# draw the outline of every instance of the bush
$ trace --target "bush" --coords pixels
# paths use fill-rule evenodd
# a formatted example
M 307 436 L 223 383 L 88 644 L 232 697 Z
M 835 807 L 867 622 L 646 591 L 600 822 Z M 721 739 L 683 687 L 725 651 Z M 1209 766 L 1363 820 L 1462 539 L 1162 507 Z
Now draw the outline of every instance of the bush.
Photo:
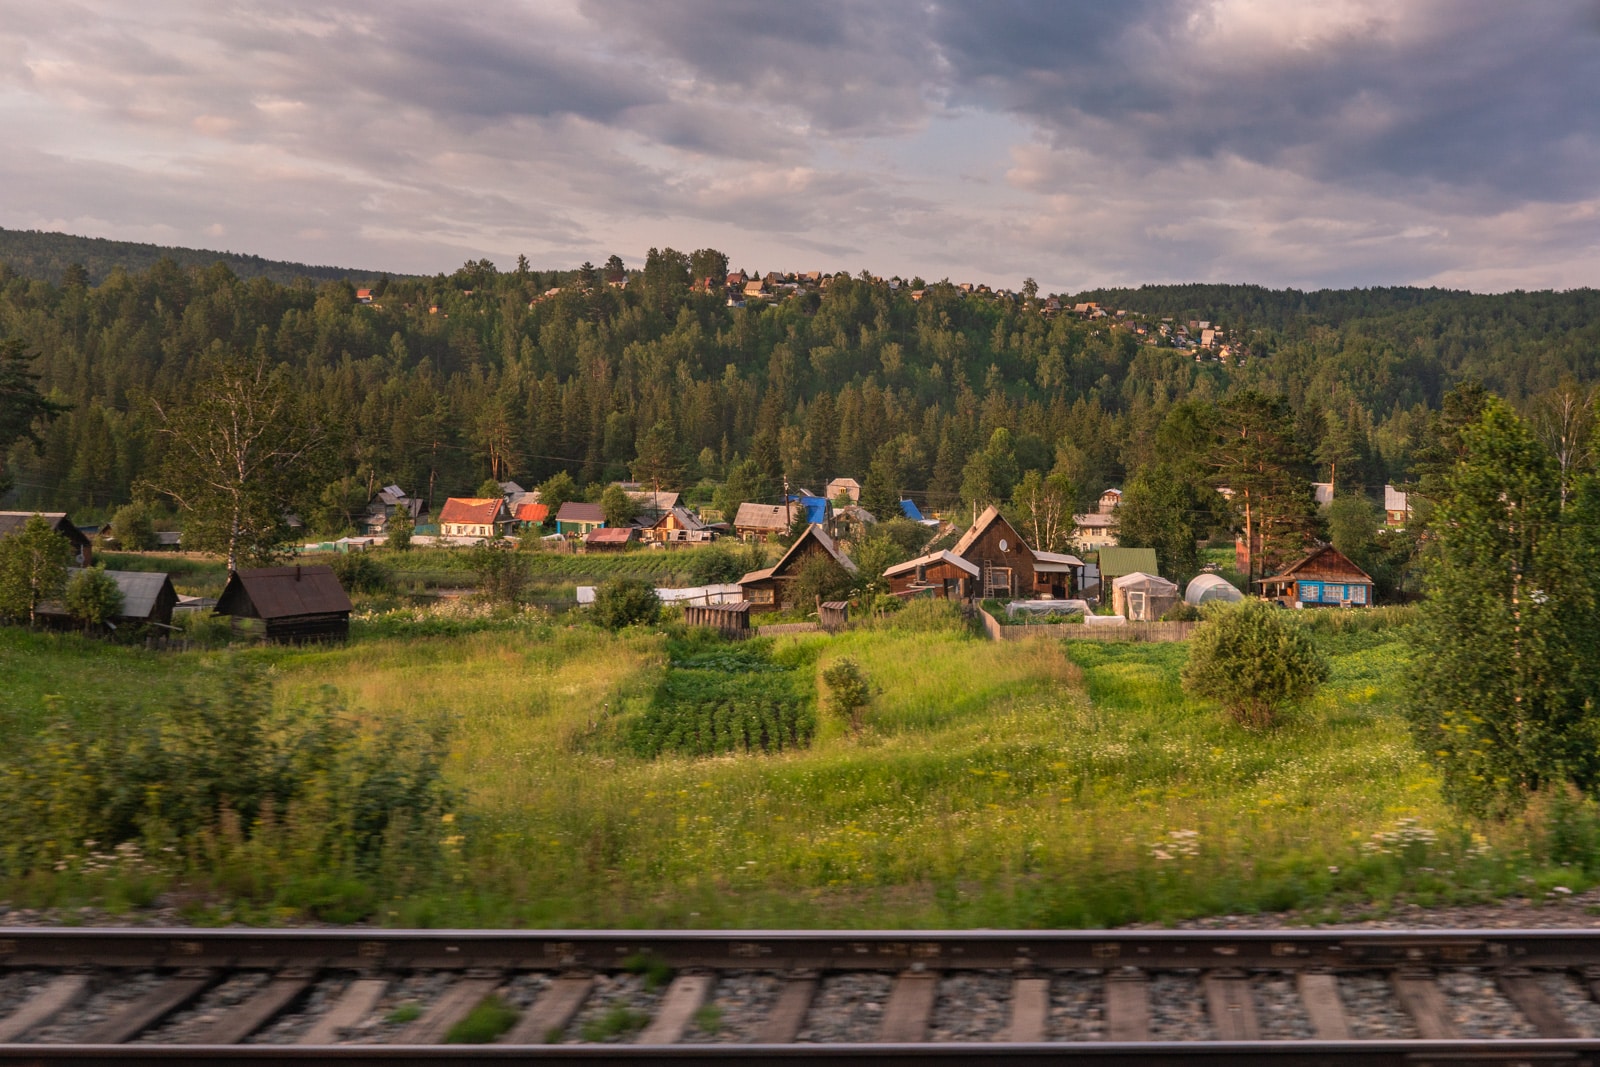
M 414 531 L 414 523 L 408 511 L 402 506 L 389 520 L 386 527 L 387 533 L 385 544 L 387 548 L 400 552 L 404 552 L 410 550 Z
M 851 593 L 852 575 L 827 555 L 819 552 L 810 556 L 801 565 L 793 586 L 794 604 L 803 611 L 815 611 L 816 603 L 848 599 Z
M 734 583 L 745 574 L 764 567 L 766 558 L 765 553 L 756 545 L 733 548 L 717 543 L 700 550 L 694 554 L 688 569 L 688 578 L 693 586 Z
M 597 587 L 594 608 L 596 621 L 606 629 L 619 630 L 631 624 L 654 624 L 660 617 L 661 602 L 652 585 L 642 579 L 622 578 L 604 582 Z
M 853 734 L 859 734 L 864 727 L 864 712 L 871 700 L 871 685 L 866 675 L 855 661 L 849 658 L 841 658 L 822 672 L 822 678 L 828 689 L 827 706 L 829 711 L 845 720 Z
M 1185 691 L 1219 701 L 1240 724 L 1255 727 L 1271 726 L 1282 711 L 1309 698 L 1328 677 L 1329 666 L 1299 623 L 1263 601 L 1247 600 L 1218 613 L 1198 626 L 1190 643 L 1189 658 L 1181 674 Z
M 1199 608 L 1186 602 L 1180 602 L 1163 615 L 1160 621 L 1167 622 L 1196 622 L 1202 620 L 1202 614 Z
M 158 543 L 149 507 L 142 502 L 134 502 L 119 508 L 111 520 L 111 533 L 118 547 L 126 551 L 146 551 L 156 548 Z
M 527 594 L 530 578 L 529 560 L 526 555 L 511 550 L 502 543 L 487 543 L 475 547 L 470 551 L 469 565 L 478 578 L 480 595 L 490 602 L 512 605 L 520 603 Z
M 103 565 L 79 571 L 67 582 L 64 595 L 64 606 L 71 617 L 89 627 L 98 627 L 119 614 L 124 607 L 124 598 L 115 580 L 106 574 Z
M 346 591 L 367 594 L 382 594 L 395 592 L 396 587 L 393 571 L 365 552 L 348 552 L 335 555 L 329 564 Z

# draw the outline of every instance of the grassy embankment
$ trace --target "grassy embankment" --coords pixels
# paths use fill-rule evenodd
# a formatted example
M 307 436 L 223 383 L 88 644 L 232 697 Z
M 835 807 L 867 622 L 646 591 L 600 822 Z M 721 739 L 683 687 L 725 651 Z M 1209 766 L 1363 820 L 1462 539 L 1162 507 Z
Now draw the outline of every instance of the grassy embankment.
M 1277 730 L 1249 733 L 1181 693 L 1176 678 L 1187 651 L 1183 644 L 989 643 L 953 627 L 916 631 L 884 629 L 780 639 L 780 653 L 816 672 L 843 654 L 857 659 L 880 690 L 859 739 L 825 715 L 811 749 L 775 756 L 638 759 L 614 738 L 649 700 L 666 666 L 662 637 L 650 632 L 611 637 L 585 625 L 519 624 L 429 638 L 360 637 L 345 649 L 234 652 L 270 668 L 279 701 L 299 702 L 330 686 L 364 716 L 426 718 L 442 710 L 455 721 L 448 776 L 468 797 L 439 835 L 451 842 L 445 874 L 379 907 L 374 919 L 395 924 L 751 926 L 1085 926 L 1225 912 L 1387 901 L 1466 899 L 1517 890 L 1586 887 L 1593 819 L 1567 811 L 1553 834 L 1548 805 L 1509 825 L 1466 827 L 1450 818 L 1395 709 L 1406 660 L 1396 628 L 1356 629 L 1330 619 L 1318 632 L 1334 663 L 1333 679 L 1313 704 Z M 221 654 L 158 655 L 12 631 L 0 639 L 8 729 L 27 730 L 51 701 L 93 702 L 135 689 L 156 700 Z M 206 891 L 206 870 L 191 867 L 190 881 L 209 916 L 281 917 L 270 899 L 228 901 Z

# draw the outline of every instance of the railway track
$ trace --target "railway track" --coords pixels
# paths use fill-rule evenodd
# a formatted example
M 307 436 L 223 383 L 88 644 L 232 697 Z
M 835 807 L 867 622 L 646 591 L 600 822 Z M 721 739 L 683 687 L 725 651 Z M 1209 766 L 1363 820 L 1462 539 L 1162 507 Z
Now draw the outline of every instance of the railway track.
M 1029 1062 L 1220 1064 L 1600 1064 L 1600 931 L 898 932 L 614 932 L 150 930 L 18 929 L 0 939 L 0 1063 L 63 1064 L 106 1062 L 265 1063 L 557 1061 L 591 1063 L 774 1061 L 823 1058 L 836 1062 Z M 485 1026 L 499 1037 L 491 1044 L 452 1044 Z

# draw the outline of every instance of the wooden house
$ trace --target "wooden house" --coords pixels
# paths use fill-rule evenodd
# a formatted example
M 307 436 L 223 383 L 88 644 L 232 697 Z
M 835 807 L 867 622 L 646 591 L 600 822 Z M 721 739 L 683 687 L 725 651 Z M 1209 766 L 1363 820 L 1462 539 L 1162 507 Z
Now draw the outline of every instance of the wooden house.
M 647 525 L 641 525 L 641 535 L 646 540 L 665 544 L 698 543 L 707 543 L 714 539 L 715 534 L 692 513 L 680 506 L 674 506 Z
M 254 632 L 270 641 L 296 643 L 345 640 L 348 636 L 349 618 L 353 606 L 331 568 L 325 565 L 298 565 L 232 571 L 213 613 L 232 617 L 234 628 Z
M 850 575 L 857 573 L 857 566 L 842 553 L 820 524 L 811 524 L 773 567 L 747 573 L 738 581 L 744 600 L 750 604 L 752 611 L 771 611 L 795 606 L 793 587 L 803 566 L 814 556 L 825 556 Z
M 1278 574 L 1259 580 L 1263 598 L 1277 601 L 1287 607 L 1295 608 L 1332 606 L 1365 607 L 1372 605 L 1374 594 L 1373 578 L 1330 545 L 1316 549 Z
M 859 504 L 862 487 L 854 478 L 840 477 L 834 479 L 827 483 L 824 492 L 829 501 L 837 501 L 842 496 L 847 496 L 850 503 Z
M 1036 589 L 1035 556 L 1022 537 L 994 506 L 989 506 L 950 550 L 952 554 L 976 566 L 979 571 L 975 595 L 981 598 L 1030 597 Z
M 18 533 L 36 513 L 40 515 L 50 526 L 53 531 L 68 541 L 72 548 L 72 563 L 79 567 L 89 567 L 94 559 L 91 540 L 71 520 L 66 512 L 5 511 L 0 513 L 0 540 Z
M 149 624 L 170 625 L 173 613 L 180 599 L 167 574 L 163 572 L 142 572 L 105 570 L 104 574 L 115 582 L 122 597 L 122 609 L 109 620 L 114 627 L 126 624 Z M 71 621 L 64 605 L 59 602 L 47 602 L 40 605 L 38 614 L 54 625 L 70 625 Z M 69 579 L 81 572 L 82 568 L 69 568 Z
M 903 597 L 925 595 L 948 600 L 964 600 L 972 598 L 981 574 L 979 566 L 948 551 L 939 551 L 888 568 L 884 573 L 892 595 Z
M 591 531 L 605 526 L 606 522 L 604 512 L 600 505 L 575 501 L 569 501 L 562 504 L 556 515 L 556 528 L 558 533 L 568 537 L 584 537 Z
M 403 512 L 415 524 L 420 521 L 424 513 L 424 502 L 410 496 L 397 485 L 391 484 L 380 489 L 370 502 L 361 524 L 364 532 L 370 535 L 386 533 L 390 520 Z
M 772 505 L 746 502 L 739 505 L 733 523 L 733 528 L 737 536 L 749 540 L 762 539 L 771 540 L 786 533 L 792 521 L 793 512 L 789 505 Z
M 1068 554 L 1034 550 L 1035 596 L 1050 599 L 1066 599 L 1077 595 L 1083 590 L 1085 563 L 1078 557 Z
M 546 504 L 535 502 L 524 502 L 516 507 L 513 514 L 513 520 L 519 530 L 530 530 L 540 526 L 545 522 L 549 515 L 549 509 Z
M 1408 494 L 1397 489 L 1391 485 L 1385 485 L 1384 489 L 1385 501 L 1386 525 L 1398 528 L 1403 527 L 1408 523 L 1410 516 L 1410 510 Z
M 512 521 L 503 497 L 489 498 L 449 498 L 439 513 L 440 534 L 450 537 L 473 537 L 491 539 L 510 533 Z

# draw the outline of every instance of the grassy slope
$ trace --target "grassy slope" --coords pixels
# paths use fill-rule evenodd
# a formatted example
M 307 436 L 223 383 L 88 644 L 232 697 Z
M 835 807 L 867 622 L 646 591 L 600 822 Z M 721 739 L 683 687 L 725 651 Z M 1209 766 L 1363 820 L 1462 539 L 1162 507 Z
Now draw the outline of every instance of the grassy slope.
M 1406 817 L 1433 829 L 1448 825 L 1432 776 L 1413 750 L 1393 702 L 1406 665 L 1394 631 L 1320 635 L 1333 654 L 1334 678 L 1317 702 L 1280 730 L 1249 734 L 1183 697 L 1176 682 L 1185 646 L 1034 642 L 994 644 L 956 632 L 865 631 L 784 639 L 820 668 L 843 654 L 857 659 L 880 689 L 868 734 L 855 740 L 826 718 L 813 750 L 781 757 L 636 760 L 611 742 L 616 723 L 645 702 L 664 662 L 659 635 L 605 636 L 588 626 L 544 625 L 447 638 L 366 640 L 333 651 L 255 650 L 244 654 L 271 663 L 284 700 L 334 685 L 350 705 L 372 715 L 452 713 L 458 724 L 450 774 L 472 793 L 456 824 L 467 836 L 456 880 L 389 909 L 390 923 L 671 926 L 1082 926 L 1409 895 L 1419 900 L 1504 889 L 1524 875 L 1577 888 L 1574 872 L 1541 870 L 1514 856 L 1517 825 L 1502 830 L 1510 851 L 1473 860 L 1465 831 L 1435 843 L 1365 853 L 1360 846 Z M 14 712 L 68 686 L 108 694 L 128 685 L 163 685 L 204 658 L 94 649 L 74 640 L 12 633 L 0 637 L 0 674 L 20 678 Z

